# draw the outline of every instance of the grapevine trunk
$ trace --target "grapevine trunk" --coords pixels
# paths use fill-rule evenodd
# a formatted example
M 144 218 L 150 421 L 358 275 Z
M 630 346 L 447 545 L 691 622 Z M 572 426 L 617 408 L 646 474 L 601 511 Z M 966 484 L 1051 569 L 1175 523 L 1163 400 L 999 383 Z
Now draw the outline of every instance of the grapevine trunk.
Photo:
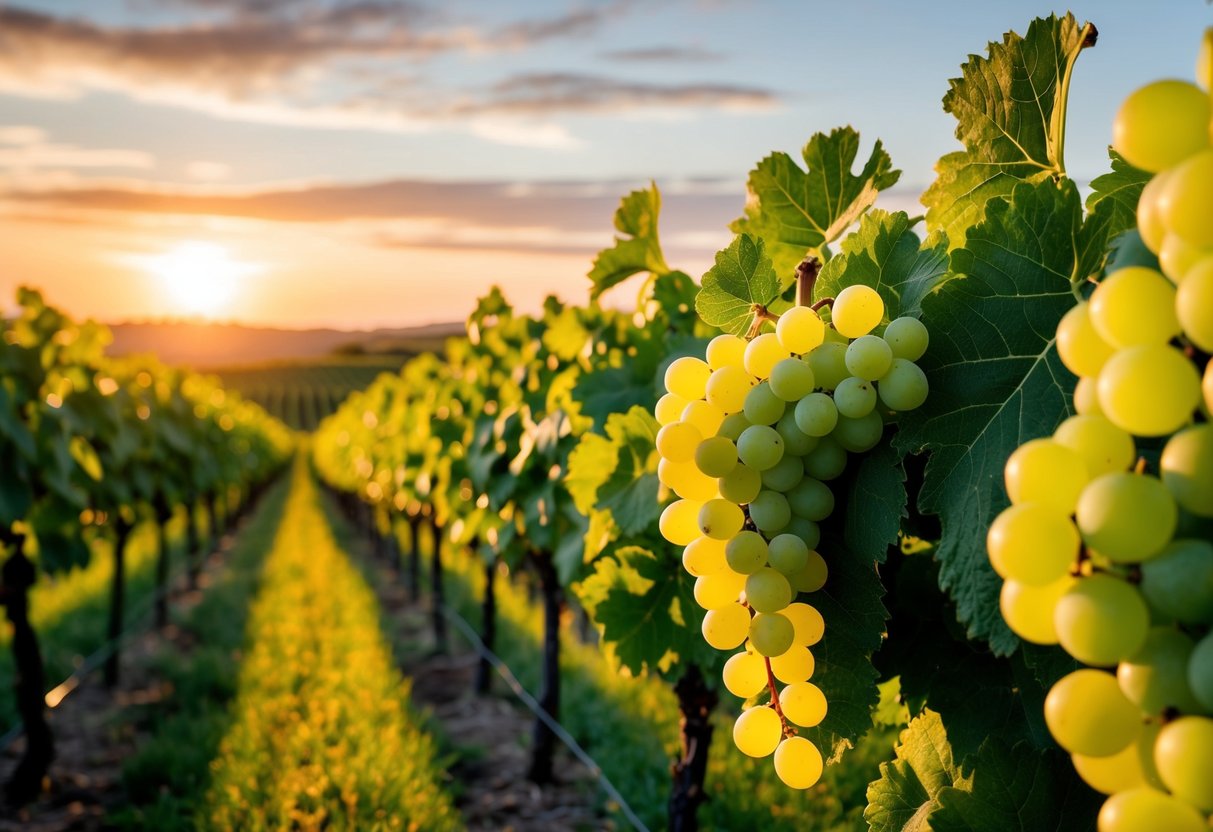
M 539 703 L 543 710 L 554 719 L 559 720 L 560 700 L 560 623 L 563 595 L 558 576 L 550 552 L 532 552 L 531 558 L 540 579 L 544 616 L 544 628 L 542 670 L 542 687 Z M 555 734 L 542 719 L 537 718 L 534 726 L 531 764 L 528 773 L 528 779 L 540 784 L 552 781 Z

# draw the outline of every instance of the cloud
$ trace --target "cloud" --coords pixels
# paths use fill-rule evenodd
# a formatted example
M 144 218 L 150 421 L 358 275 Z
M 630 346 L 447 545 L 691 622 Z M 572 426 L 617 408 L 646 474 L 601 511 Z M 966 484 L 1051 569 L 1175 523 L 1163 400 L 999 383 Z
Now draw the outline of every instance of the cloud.
M 206 160 L 196 160 L 188 163 L 185 167 L 185 174 L 188 179 L 199 182 L 215 182 L 230 178 L 232 171 L 229 165 L 221 162 Z
M 155 166 L 155 158 L 150 154 L 139 150 L 102 148 L 86 148 L 71 144 L 50 142 L 42 129 L 26 125 L 0 126 L 0 167 L 7 178 L 27 178 L 31 172 L 67 168 L 110 168 L 149 169 Z
M 616 50 L 599 53 L 602 58 L 613 61 L 635 63 L 647 62 L 668 63 L 699 63 L 716 62 L 724 59 L 725 54 L 699 47 L 657 46 L 653 47 Z

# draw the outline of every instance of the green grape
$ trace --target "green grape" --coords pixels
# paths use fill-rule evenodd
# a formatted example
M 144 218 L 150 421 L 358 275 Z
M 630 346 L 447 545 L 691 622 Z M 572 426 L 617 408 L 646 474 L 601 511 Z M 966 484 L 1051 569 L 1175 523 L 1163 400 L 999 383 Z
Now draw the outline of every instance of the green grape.
M 808 648 L 803 646 L 793 644 L 785 653 L 770 659 L 773 676 L 780 681 L 786 684 L 794 684 L 806 682 L 812 675 L 815 669 L 815 660 Z
M 755 696 L 767 687 L 768 682 L 764 658 L 757 654 L 748 652 L 734 654 L 725 664 L 721 675 L 727 691 L 744 700 Z
M 727 567 L 725 551 L 725 542 L 705 537 L 699 537 L 685 547 L 682 558 L 683 566 L 688 573 L 695 577 L 719 573 Z
M 828 567 L 824 559 L 815 549 L 811 549 L 808 562 L 805 569 L 790 578 L 793 588 L 798 592 L 816 592 L 824 586 L 828 578 Z
M 1188 677 L 1189 688 L 1204 710 L 1213 712 L 1213 631 L 1197 643 L 1189 661 L 1188 672 Z
M 1168 230 L 1162 218 L 1162 206 L 1160 202 L 1168 177 L 1168 171 L 1162 171 L 1149 180 L 1142 190 L 1137 207 L 1137 226 L 1143 242 L 1152 253 L 1159 254 Z
M 1011 506 L 999 514 L 989 528 L 987 535 L 987 549 L 991 564 L 1000 577 L 1033 586 L 1042 587 L 1060 580 L 1076 564 L 1080 543 L 1079 533 L 1067 515 L 1053 507 L 1037 503 L 1026 503 Z
M 799 429 L 808 436 L 816 438 L 827 436 L 835 427 L 839 414 L 834 400 L 829 396 L 823 393 L 812 393 L 797 403 L 794 412 L 794 418 Z
M 1132 465 L 1136 457 L 1136 450 L 1132 436 L 1114 425 L 1103 415 L 1078 415 L 1067 418 L 1055 431 L 1052 438 L 1058 443 L 1071 449 L 1083 459 L 1088 473 L 1093 478 L 1104 474 L 1124 471 Z
M 834 479 L 840 475 L 845 469 L 847 458 L 845 449 L 832 437 L 822 437 L 817 447 L 804 458 L 804 465 L 806 474 L 819 480 L 826 481 Z
M 798 485 L 786 494 L 791 509 L 794 514 L 812 521 L 820 521 L 826 519 L 833 511 L 835 504 L 835 499 L 832 490 L 824 483 L 811 477 L 807 477 L 802 479 Z
M 766 566 L 749 575 L 746 581 L 745 590 L 747 602 L 758 613 L 777 613 L 790 604 L 793 593 L 790 584 L 785 576 L 773 568 Z
M 743 431 L 752 424 L 743 412 L 731 414 L 725 417 L 717 431 L 717 437 L 722 437 L 730 440 L 735 443 Z
M 788 491 L 794 487 L 803 479 L 804 473 L 803 462 L 801 458 L 786 453 L 777 465 L 761 473 L 763 486 L 772 490 L 783 492 Z
M 738 455 L 741 462 L 759 472 L 772 468 L 782 459 L 784 452 L 783 441 L 777 431 L 770 427 L 756 424 L 746 429 L 739 438 L 737 443 Z
M 1076 754 L 1070 756 L 1077 772 L 1084 781 L 1095 790 L 1105 794 L 1112 794 L 1145 785 L 1145 776 L 1142 764 L 1139 743 L 1133 742 L 1121 751 L 1105 757 L 1098 757 Z
M 876 387 L 870 382 L 852 375 L 839 383 L 834 392 L 834 401 L 839 414 L 853 419 L 865 416 L 874 410 L 877 400 Z
M 746 348 L 744 356 L 744 367 L 747 372 L 758 379 L 767 379 L 775 365 L 790 356 L 789 350 L 784 347 L 774 333 L 764 333 L 753 339 Z
M 783 655 L 792 645 L 794 633 L 792 623 L 781 613 L 758 613 L 751 621 L 749 638 L 751 644 L 758 653 L 768 657 Z
M 1176 529 L 1178 512 L 1174 499 L 1160 480 L 1149 475 L 1120 472 L 1103 475 L 1093 480 L 1083 491 L 1077 505 L 1076 522 L 1085 543 L 1101 555 L 1115 562 L 1140 562 L 1156 556 L 1171 539 Z
M 892 320 L 887 327 L 883 337 L 890 347 L 893 357 L 900 358 L 915 362 L 925 354 L 929 340 L 929 334 L 927 328 L 916 318 L 905 316 Z
M 686 356 L 675 360 L 667 367 L 664 377 L 664 381 L 667 392 L 675 394 L 689 401 L 700 399 L 704 397 L 711 370 L 706 362 L 697 358 Z
M 1070 655 L 1087 664 L 1095 666 L 1111 666 L 1135 654 L 1145 641 L 1149 623 L 1148 611 L 1139 591 L 1129 583 L 1108 575 L 1096 574 L 1080 580 L 1062 596 L 1057 605 L 1054 619 L 1060 644 Z
M 1102 806 L 1098 816 L 1098 832 L 1182 832 L 1209 832 L 1199 813 L 1186 803 L 1162 792 L 1144 786 L 1113 794 Z
M 1104 415 L 1099 401 L 1098 386 L 1098 381 L 1096 377 L 1085 376 L 1078 379 L 1075 389 L 1073 399 L 1075 411 L 1080 415 Z
M 746 530 L 740 532 L 727 543 L 725 550 L 725 554 L 729 568 L 736 572 L 747 576 L 756 572 L 767 564 L 768 558 L 768 545 L 764 538 L 757 532 Z
M 1213 249 L 1193 247 L 1177 234 L 1165 234 L 1158 255 L 1160 270 L 1172 283 L 1178 286 L 1182 285 L 1190 271 L 1202 261 L 1213 256 Z M 1185 330 L 1189 327 L 1184 322 L 1185 308 L 1191 301 L 1177 300 L 1176 311 Z
M 743 370 L 744 354 L 748 343 L 742 338 L 729 334 L 723 334 L 713 338 L 706 347 L 705 356 L 708 365 L 714 371 L 726 367 L 735 367 Z
M 1160 436 L 1172 433 L 1189 422 L 1200 398 L 1200 379 L 1190 361 L 1178 350 L 1166 345 L 1144 345 L 1118 351 L 1107 363 L 1099 375 L 1098 385 L 1099 399 L 1102 411 L 1117 426 L 1137 436 Z
M 776 326 L 776 334 L 784 348 L 794 354 L 804 354 L 822 344 L 825 334 L 825 327 L 816 311 L 806 306 L 796 306 L 782 313 Z
M 817 446 L 817 439 L 802 432 L 796 423 L 794 409 L 788 409 L 774 426 L 784 440 L 785 448 L 785 454 L 801 457 L 812 451 Z
M 1091 322 L 1103 340 L 1116 349 L 1145 344 L 1164 344 L 1181 332 L 1176 313 L 1176 289 L 1161 273 L 1149 268 L 1134 266 L 1117 270 L 1099 283 L 1088 304 Z
M 782 722 L 772 708 L 764 706 L 756 706 L 743 711 L 734 725 L 733 734 L 734 743 L 739 750 L 748 756 L 757 758 L 766 757 L 774 752 L 782 739 Z
M 833 390 L 842 380 L 850 375 L 846 365 L 846 344 L 827 340 L 809 353 L 806 360 L 813 372 L 816 386 L 825 390 Z
M 693 462 L 675 463 L 668 460 L 660 460 L 658 467 L 658 480 L 671 489 L 680 497 L 701 502 L 718 496 L 716 481 L 702 473 Z
M 1061 747 L 1072 753 L 1104 757 L 1120 752 L 1134 742 L 1141 729 L 1141 715 L 1134 705 L 1123 695 L 1114 676 L 1101 670 L 1081 669 L 1069 673 L 1054 684 L 1047 695 L 1044 706 L 1045 720 L 1051 734 Z
M 782 533 L 794 534 L 802 540 L 812 549 L 819 544 L 821 537 L 820 526 L 815 522 L 793 514 L 786 526 L 782 529 Z
M 873 411 L 859 418 L 849 418 L 844 415 L 840 415 L 838 422 L 831 436 L 843 450 L 855 453 L 863 453 L 875 447 L 883 435 L 884 422 L 879 412 Z M 845 468 L 845 454 L 842 461 Z
M 694 587 L 694 597 L 699 606 L 707 610 L 719 609 L 738 601 L 745 584 L 745 576 L 734 572 L 730 568 L 714 574 L 697 578 Z
M 810 682 L 792 683 L 780 693 L 780 704 L 786 717 L 792 722 L 803 727 L 814 727 L 824 719 L 828 708 L 826 697 L 818 687 Z
M 703 535 L 718 540 L 730 540 L 741 531 L 745 521 L 744 513 L 738 505 L 722 498 L 717 498 L 705 502 L 699 511 L 698 518 L 699 528 Z
M 679 421 L 682 412 L 690 401 L 673 393 L 666 393 L 657 402 L 654 412 L 655 417 L 659 424 L 663 426 Z
M 794 630 L 793 643 L 809 648 L 818 643 L 824 635 L 825 626 L 823 617 L 819 611 L 811 605 L 801 602 L 796 602 L 789 605 L 782 613 L 786 617 L 792 622 Z
M 1204 259 L 1188 270 L 1183 281 L 1178 288 L 1175 308 L 1183 331 L 1190 341 L 1205 352 L 1213 352 L 1213 255 L 1207 255 Z
M 726 366 L 713 371 L 706 386 L 706 400 L 726 414 L 733 414 L 742 410 L 748 394 L 758 382 L 739 366 Z
M 805 542 L 796 535 L 784 533 L 777 535 L 770 541 L 769 546 L 768 560 L 771 567 L 786 576 L 796 575 L 808 565 L 809 549 Z
M 766 426 L 775 424 L 784 414 L 788 404 L 775 394 L 768 381 L 763 381 L 752 390 L 747 397 L 744 408 L 744 415 L 753 425 Z
M 1066 313 L 1058 324 L 1056 332 L 1056 340 L 1059 356 L 1064 366 L 1077 376 L 1096 376 L 1115 351 L 1102 337 L 1096 329 L 1091 319 L 1089 302 L 1080 302 Z
M 1056 581 L 1042 586 L 1034 586 L 1011 580 L 1004 581 L 1000 594 L 1000 610 L 1005 621 L 1014 633 L 1029 642 L 1046 645 L 1058 644 L 1058 638 L 1054 620 L 1056 607 L 1061 597 L 1074 586 L 1076 579 L 1068 574 Z
M 1047 505 L 1066 515 L 1072 514 L 1084 489 L 1090 480 L 1085 462 L 1077 452 L 1052 439 L 1034 439 L 1018 447 L 1008 459 L 1004 471 L 1007 494 L 1013 504 L 1036 502 Z
M 1117 669 L 1117 680 L 1125 696 L 1147 715 L 1161 715 L 1166 708 L 1174 708 L 1187 713 L 1201 710 L 1187 682 L 1188 664 L 1195 645 L 1190 637 L 1171 627 L 1154 627 L 1149 630 L 1142 648 L 1130 658 L 1120 663 Z
M 708 437 L 715 436 L 725 417 L 724 412 L 714 405 L 708 402 L 700 400 L 695 400 L 688 403 L 681 416 L 682 421 L 692 424 L 699 430 L 702 437 Z
M 892 361 L 890 370 L 877 381 L 877 389 L 880 400 L 893 411 L 907 411 L 916 409 L 924 403 L 928 395 L 929 387 L 925 374 L 917 365 L 904 359 L 897 358 Z
M 1151 609 L 1164 620 L 1171 620 L 1188 625 L 1213 625 L 1213 542 L 1196 539 L 1181 539 L 1171 542 L 1157 557 L 1141 565 L 1142 580 L 1140 588 Z
M 691 500 L 684 499 L 673 502 L 664 509 L 659 519 L 659 531 L 666 540 L 677 546 L 686 546 L 700 536 L 697 519 L 699 510 L 702 504 Z
M 775 770 L 779 778 L 787 787 L 801 790 L 811 788 L 819 781 L 823 771 L 824 763 L 821 753 L 811 741 L 802 737 L 796 736 L 784 739 L 775 751 L 774 762 Z
M 1169 174 L 1163 191 L 1159 199 L 1162 210 L 1162 220 L 1170 232 L 1177 234 L 1192 246 L 1205 248 L 1213 247 L 1213 150 L 1207 149 L 1195 154 L 1176 166 Z
M 1154 755 L 1160 777 L 1174 796 L 1206 813 L 1213 810 L 1213 720 L 1202 716 L 1183 716 L 1163 726 L 1156 741 Z
M 838 332 L 848 338 L 855 339 L 868 334 L 880 323 L 884 315 L 884 304 L 880 296 L 873 288 L 862 285 L 851 285 L 838 292 L 831 307 L 831 320 Z
M 796 402 L 812 391 L 815 385 L 815 381 L 812 370 L 808 364 L 799 358 L 788 358 L 777 363 L 771 372 L 769 381 L 772 392 L 785 401 L 790 402 Z
M 694 457 L 696 465 L 701 472 L 707 476 L 715 478 L 723 477 L 735 469 L 738 463 L 737 449 L 733 441 L 723 436 L 716 436 L 704 440 L 697 446 Z
M 710 610 L 705 614 L 701 628 L 702 634 L 706 642 L 715 649 L 724 650 L 735 649 L 747 639 L 751 619 L 750 611 L 739 603 L 733 602 L 721 608 Z
M 732 471 L 717 480 L 720 496 L 740 505 L 749 503 L 760 494 L 762 483 L 760 473 L 744 464 L 738 464 Z
M 1178 80 L 1161 80 L 1140 87 L 1124 99 L 1113 123 L 1113 148 L 1133 166 L 1152 173 L 1171 168 L 1209 145 L 1210 102 L 1208 94 L 1192 83 Z
M 759 494 L 749 505 L 749 511 L 750 517 L 759 530 L 769 535 L 775 534 L 783 530 L 791 519 L 791 511 L 785 496 L 779 492 L 764 489 Z
M 661 427 L 656 438 L 656 447 L 662 457 L 674 462 L 688 462 L 694 458 L 697 446 L 703 440 L 703 436 L 694 425 L 684 422 L 677 422 Z
M 851 375 L 867 381 L 873 381 L 883 376 L 890 369 L 894 355 L 890 347 L 883 338 L 875 335 L 865 335 L 856 339 L 849 345 L 845 354 L 846 367 Z
M 1160 465 L 1162 481 L 1178 503 L 1186 510 L 1200 517 L 1213 517 L 1213 425 L 1206 423 L 1179 431 L 1164 446 Z

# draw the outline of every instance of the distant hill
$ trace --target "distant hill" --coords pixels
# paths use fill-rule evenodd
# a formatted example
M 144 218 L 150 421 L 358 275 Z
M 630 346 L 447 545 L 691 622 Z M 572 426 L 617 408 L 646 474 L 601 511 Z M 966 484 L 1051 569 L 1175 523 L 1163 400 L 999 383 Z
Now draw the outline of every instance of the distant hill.
M 463 323 L 441 323 L 415 327 L 361 331 L 330 329 L 293 330 L 253 327 L 236 324 L 193 321 L 162 321 L 110 324 L 115 340 L 109 351 L 113 356 L 152 352 L 167 364 L 206 369 L 271 361 L 317 358 L 334 354 L 406 355 L 441 350 L 446 338 L 465 334 Z

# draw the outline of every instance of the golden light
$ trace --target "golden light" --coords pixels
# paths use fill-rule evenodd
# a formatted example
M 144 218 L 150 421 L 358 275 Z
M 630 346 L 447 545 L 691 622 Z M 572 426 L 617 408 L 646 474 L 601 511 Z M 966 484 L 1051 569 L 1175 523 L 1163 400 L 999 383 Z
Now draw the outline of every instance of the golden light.
M 214 316 L 226 310 L 237 293 L 241 279 L 260 271 L 259 266 L 233 259 L 227 249 L 218 244 L 196 241 L 186 241 L 161 254 L 138 259 L 140 266 L 158 279 L 167 291 L 177 311 L 207 317 Z

